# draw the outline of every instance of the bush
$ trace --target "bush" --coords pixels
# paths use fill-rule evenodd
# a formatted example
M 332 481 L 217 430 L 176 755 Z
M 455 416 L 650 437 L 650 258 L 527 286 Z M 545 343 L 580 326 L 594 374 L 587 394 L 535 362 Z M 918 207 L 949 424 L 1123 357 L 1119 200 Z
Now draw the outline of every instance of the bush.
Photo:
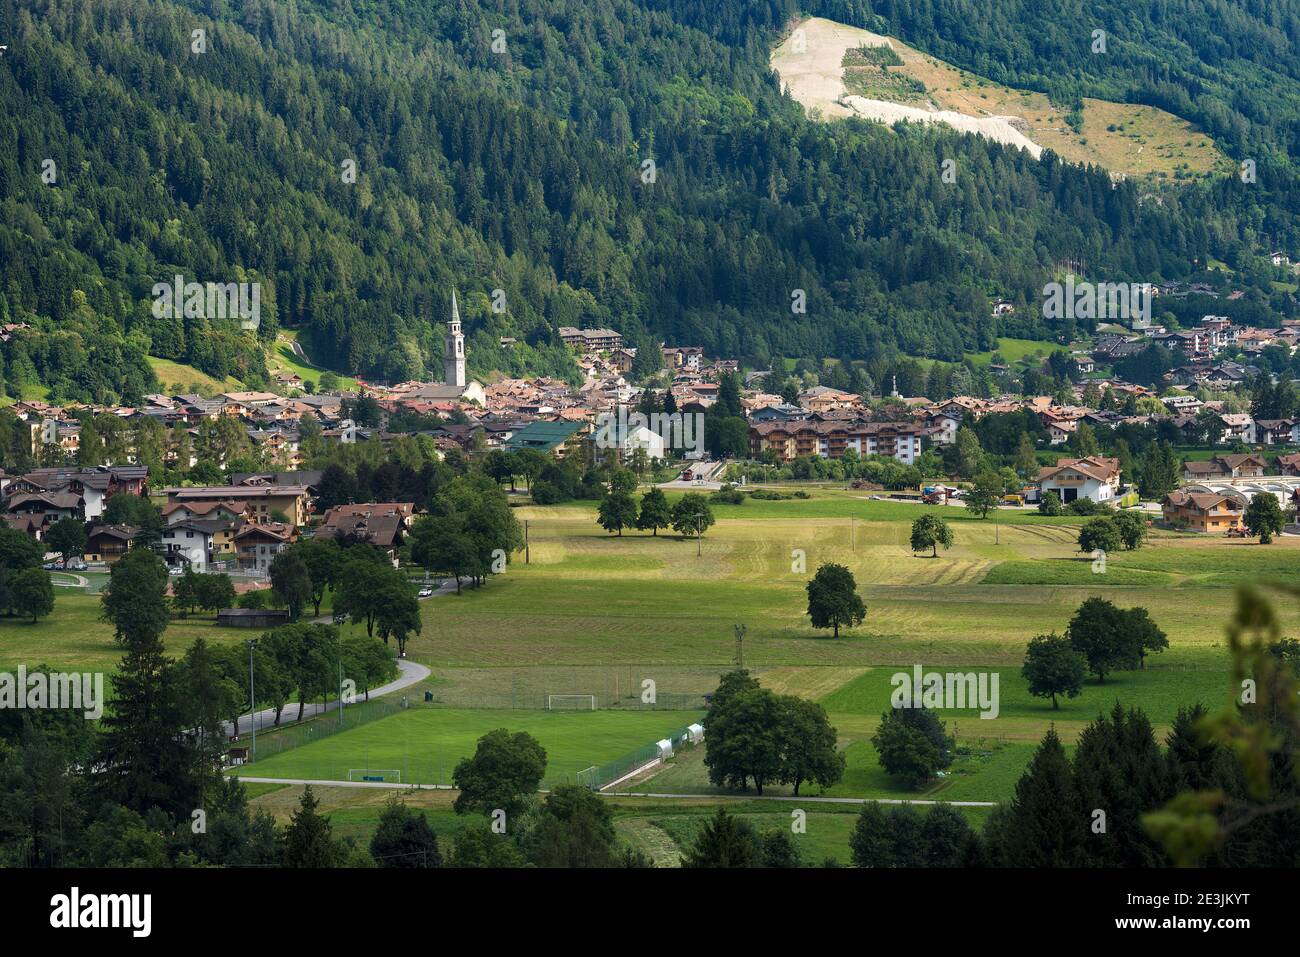
M 1082 516 L 1087 516 L 1110 513 L 1112 509 L 1108 506 L 1086 498 L 1079 498 L 1065 506 L 1063 510 L 1064 514 Z
M 272 605 L 272 594 L 271 589 L 260 589 L 242 593 L 237 600 L 237 607 L 245 609 L 269 609 Z
M 532 495 L 533 503 L 537 505 L 551 505 L 560 503 L 563 499 L 560 489 L 548 481 L 538 480 L 532 485 Z
M 736 486 L 729 484 L 724 484 L 720 489 L 711 495 L 709 501 L 714 504 L 725 504 L 736 505 L 743 504 L 746 496 Z

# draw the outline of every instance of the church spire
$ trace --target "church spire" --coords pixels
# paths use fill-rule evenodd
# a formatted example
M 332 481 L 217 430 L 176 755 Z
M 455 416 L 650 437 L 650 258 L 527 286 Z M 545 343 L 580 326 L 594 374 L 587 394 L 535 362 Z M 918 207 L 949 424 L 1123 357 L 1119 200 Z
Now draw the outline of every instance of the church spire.
M 464 339 L 455 289 L 453 288 L 451 302 L 451 310 L 445 342 L 444 356 L 445 384 L 463 388 L 466 384 L 465 354 Z

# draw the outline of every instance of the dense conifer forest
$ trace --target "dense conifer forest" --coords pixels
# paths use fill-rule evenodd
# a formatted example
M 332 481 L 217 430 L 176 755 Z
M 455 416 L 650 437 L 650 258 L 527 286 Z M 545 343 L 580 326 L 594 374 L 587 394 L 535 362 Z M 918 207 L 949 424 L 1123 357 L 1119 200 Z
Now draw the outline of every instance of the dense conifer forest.
M 282 328 L 296 328 L 313 359 L 336 370 L 394 381 L 438 372 L 449 289 L 460 288 L 472 370 L 565 374 L 571 367 L 555 330 L 561 325 L 612 326 L 634 346 L 667 339 L 765 367 L 775 359 L 906 355 L 951 361 L 993 347 L 999 334 L 1059 340 L 1077 331 L 1028 307 L 994 319 L 991 297 L 1032 305 L 1062 262 L 1083 260 L 1091 273 L 1115 280 L 1174 280 L 1220 260 L 1250 292 L 1233 309 L 1291 315 L 1295 299 L 1271 284 L 1263 257 L 1274 248 L 1296 251 L 1297 9 L 1296 2 L 1090 4 L 960 0 L 944 3 L 821 1 L 801 10 L 788 0 L 548 0 L 184 3 L 131 0 L 0 1 L 0 110 L 0 323 L 27 323 L 3 344 L 3 378 L 10 396 L 44 385 L 53 400 L 130 400 L 157 385 L 143 356 L 171 359 L 254 386 L 266 382 L 261 349 Z M 768 70 L 768 52 L 796 15 L 809 12 L 888 32 L 968 69 L 1070 102 L 1086 94 L 1160 105 L 1202 125 L 1235 160 L 1256 162 L 1255 183 L 1234 176 L 1167 187 L 1125 180 L 942 129 L 809 121 Z M 220 319 L 154 317 L 150 289 L 178 274 L 195 281 L 262 283 L 261 323 L 255 334 Z M 1086 52 L 1095 19 L 1113 36 L 1104 64 Z M 807 312 L 791 311 L 795 289 L 806 291 Z M 956 183 L 941 180 L 943 160 L 955 160 Z M 203 52 L 193 52 L 193 30 L 205 30 Z M 521 341 L 506 353 L 499 336 Z

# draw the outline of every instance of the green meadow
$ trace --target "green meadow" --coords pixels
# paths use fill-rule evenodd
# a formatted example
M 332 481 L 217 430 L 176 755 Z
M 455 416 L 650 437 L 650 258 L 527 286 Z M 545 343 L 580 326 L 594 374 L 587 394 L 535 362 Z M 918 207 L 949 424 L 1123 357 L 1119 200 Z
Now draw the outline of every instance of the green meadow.
M 612 711 L 573 711 L 412 708 L 329 737 L 324 737 L 256 762 L 248 770 L 250 776 L 348 781 L 350 770 L 401 771 L 400 783 L 451 784 L 453 769 L 461 759 L 472 755 L 479 737 L 497 728 L 527 732 L 538 740 L 547 753 L 546 783 L 572 782 L 580 771 L 609 762 L 660 739 L 703 716 L 701 712 L 667 711 L 624 712 Z
M 1144 708 L 1160 736 L 1185 704 L 1223 707 L 1230 693 L 1224 631 L 1240 584 L 1293 580 L 1300 569 L 1300 539 L 1285 537 L 1271 544 L 1154 530 L 1143 549 L 1110 555 L 1102 572 L 1075 545 L 1081 518 L 1049 518 L 1010 508 L 982 521 L 962 510 L 886 501 L 839 488 L 809 487 L 809 498 L 714 507 L 717 523 L 698 543 L 671 533 L 609 535 L 596 525 L 594 502 L 515 510 L 529 525 L 530 561 L 521 554 L 482 587 L 422 602 L 423 631 L 408 646 L 408 656 L 433 669 L 426 686 L 445 707 L 418 708 L 264 758 L 247 771 L 258 776 L 344 780 L 351 768 L 402 769 L 404 781 L 443 782 L 481 734 L 495 727 L 534 732 L 549 753 L 548 780 L 563 781 L 585 768 L 620 758 L 699 717 L 700 711 L 621 711 L 648 678 L 666 699 L 698 702 L 737 655 L 734 625 L 745 625 L 742 659 L 766 687 L 820 701 L 827 708 L 847 758 L 847 774 L 826 796 L 969 801 L 1004 801 L 1046 729 L 1054 725 L 1068 744 L 1090 720 L 1117 703 Z M 943 714 L 959 748 L 953 768 L 918 792 L 903 788 L 880 769 L 869 740 L 891 697 L 890 675 L 918 664 L 940 671 L 997 671 L 1000 715 L 987 721 L 968 709 Z M 1062 632 L 1079 604 L 1092 595 L 1147 609 L 1171 643 L 1143 669 L 1088 681 L 1081 696 L 1052 704 L 1028 695 L 1019 671 L 1027 641 L 1037 633 Z M 36 624 L 0 620 L 0 667 L 44 663 L 65 669 L 112 668 L 120 653 L 99 613 L 98 596 L 59 588 L 54 615 Z M 670 860 L 693 823 L 676 820 L 746 796 L 720 792 L 709 784 L 700 749 L 686 749 L 633 789 L 675 795 L 633 813 L 617 798 L 619 826 L 658 860 Z M 851 568 L 867 608 L 866 621 L 836 637 L 812 628 L 806 613 L 806 582 L 827 561 Z M 178 656 L 199 635 L 217 644 L 243 641 L 249 634 L 200 617 L 174 621 L 165 636 L 170 653 Z M 909 549 L 910 522 L 922 514 L 939 514 L 951 524 L 956 542 L 936 558 Z M 608 705 L 595 713 L 539 711 L 545 693 L 596 693 Z M 1277 603 L 1287 634 L 1300 632 L 1300 604 L 1280 596 Z M 836 805 L 815 808 L 833 820 L 824 835 L 850 820 Z M 289 787 L 257 794 L 257 803 L 281 801 Z M 338 789 L 369 809 L 373 798 L 355 789 Z M 751 813 L 777 814 L 766 801 Z

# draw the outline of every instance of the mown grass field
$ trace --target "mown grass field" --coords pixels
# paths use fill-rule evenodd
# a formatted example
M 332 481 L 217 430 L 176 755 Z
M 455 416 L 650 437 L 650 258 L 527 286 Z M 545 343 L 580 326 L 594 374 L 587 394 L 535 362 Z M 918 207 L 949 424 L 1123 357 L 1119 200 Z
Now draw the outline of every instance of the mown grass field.
M 1103 575 L 1076 551 L 1079 519 L 1051 520 L 1024 511 L 1002 511 L 997 521 L 972 519 L 964 510 L 875 501 L 829 490 L 808 499 L 717 507 L 718 524 L 704 536 L 700 558 L 694 542 L 671 535 L 608 535 L 595 525 L 592 505 L 518 510 L 530 522 L 531 564 L 515 561 L 482 589 L 425 604 L 427 627 L 411 648 L 420 659 L 440 668 L 571 664 L 724 665 L 734 653 L 733 624 L 746 624 L 745 659 L 749 666 L 846 667 L 904 663 L 1018 665 L 1032 635 L 1064 629 L 1078 605 L 1090 595 L 1108 595 L 1123 606 L 1145 605 L 1176 649 L 1212 650 L 1221 643 L 1237 583 L 1291 577 L 1300 567 L 1300 539 L 1283 538 L 1271 545 L 1157 532 L 1141 551 L 1110 555 Z M 868 608 L 866 622 L 835 639 L 810 627 L 804 586 L 820 563 L 839 562 L 853 570 Z M 941 514 L 953 526 L 955 546 L 936 558 L 912 555 L 909 542 L 910 520 L 919 514 Z M 1300 610 L 1292 602 L 1281 607 L 1292 628 L 1300 619 Z
M 673 535 L 608 535 L 595 525 L 592 504 L 518 510 L 530 526 L 531 564 L 516 562 L 482 588 L 424 603 L 425 631 L 412 642 L 410 654 L 433 667 L 439 694 L 492 697 L 519 685 L 521 672 L 547 676 L 540 682 L 603 693 L 615 682 L 626 689 L 652 677 L 661 693 L 700 693 L 728 668 L 735 652 L 733 624 L 745 623 L 744 661 L 768 687 L 822 701 L 848 757 L 848 772 L 828 796 L 996 801 L 1008 797 L 1041 736 L 1053 724 L 1067 742 L 1114 703 L 1144 708 L 1161 736 L 1181 705 L 1225 705 L 1229 689 L 1223 631 L 1239 583 L 1285 579 L 1300 568 L 1300 541 L 1284 538 L 1272 545 L 1156 531 L 1145 548 L 1111 556 L 1102 575 L 1076 551 L 1077 518 L 1052 520 L 1016 510 L 1000 512 L 998 527 L 953 508 L 939 512 L 954 526 L 956 545 L 936 558 L 912 555 L 908 541 L 910 518 L 936 509 L 868 499 L 838 490 L 819 490 L 809 499 L 718 507 L 719 523 L 705 535 L 700 558 L 693 542 Z M 1000 715 L 986 721 L 969 709 L 944 714 L 963 751 L 947 776 L 919 793 L 902 788 L 879 768 L 869 739 L 890 699 L 891 675 L 919 663 L 928 669 L 998 672 Z M 1143 605 L 1168 634 L 1172 647 L 1139 671 L 1115 674 L 1053 710 L 1049 701 L 1029 697 L 1019 670 L 1026 641 L 1038 632 L 1063 631 L 1078 605 L 1091 595 L 1104 595 L 1123 607 Z M 836 639 L 808 624 L 804 586 L 818 565 L 833 560 L 852 568 L 868 607 L 867 621 Z M 716 798 L 698 751 L 685 751 L 636 789 Z M 1291 629 L 1300 621 L 1296 606 L 1279 605 Z
M 337 780 L 347 780 L 351 769 L 401 770 L 400 783 L 451 784 L 453 768 L 463 758 L 473 755 L 479 737 L 497 728 L 528 732 L 540 742 L 547 754 L 546 783 L 572 782 L 581 770 L 613 760 L 653 742 L 701 717 L 701 712 L 663 711 L 631 712 L 603 711 L 569 711 L 418 708 L 408 710 L 255 762 L 247 771 L 250 776 Z
M 471 709 L 539 706 L 542 692 L 596 693 L 615 702 L 629 699 L 647 678 L 655 681 L 659 695 L 699 696 L 713 687 L 736 653 L 733 625 L 745 624 L 744 662 L 768 688 L 822 701 L 848 757 L 848 774 L 830 795 L 1004 800 L 1045 730 L 1054 724 L 1066 742 L 1115 702 L 1144 708 L 1161 735 L 1182 704 L 1224 705 L 1229 680 L 1223 632 L 1239 584 L 1294 579 L 1300 567 L 1300 539 L 1284 537 L 1273 544 L 1155 531 L 1145 548 L 1110 555 L 1102 575 L 1075 549 L 1080 518 L 1051 519 L 1015 509 L 981 521 L 962 510 L 872 500 L 864 493 L 818 487 L 809 498 L 715 507 L 718 523 L 697 543 L 672 534 L 611 536 L 595 525 L 595 503 L 516 509 L 529 524 L 531 563 L 516 554 L 506 572 L 479 589 L 422 602 L 423 632 L 411 641 L 407 654 L 434 670 L 428 686 L 448 708 L 415 711 L 263 760 L 252 773 L 326 779 L 345 777 L 349 767 L 402 768 L 411 779 L 444 780 L 482 732 L 496 726 L 553 734 L 560 721 L 550 772 L 560 777 L 623 755 L 692 720 L 699 712 L 596 713 L 597 723 L 563 728 L 584 714 Z M 920 793 L 902 790 L 878 766 L 869 739 L 889 701 L 891 674 L 917 665 L 945 671 L 998 671 L 1001 714 L 985 721 L 969 711 L 944 714 L 963 751 L 950 774 Z M 1079 604 L 1093 594 L 1149 610 L 1172 644 L 1143 670 L 1114 675 L 1053 711 L 1049 702 L 1028 697 L 1019 673 L 1026 642 L 1037 633 L 1062 632 Z M 54 615 L 36 624 L 0 620 L 0 666 L 43 663 L 62 668 L 111 668 L 120 655 L 94 596 L 60 588 Z M 850 566 L 867 607 L 867 621 L 836 638 L 810 627 L 804 585 L 825 561 Z M 639 789 L 719 800 L 696 752 L 686 751 Z M 935 558 L 913 555 L 909 545 L 910 521 L 922 514 L 940 514 L 953 526 L 955 545 Z M 174 621 L 165 639 L 177 656 L 200 634 L 215 643 L 243 641 L 249 634 L 198 618 Z M 1277 603 L 1288 634 L 1300 632 L 1300 604 L 1280 597 Z M 644 821 L 635 826 L 651 836 L 663 833 Z M 617 732 L 599 730 L 602 721 L 615 722 Z

